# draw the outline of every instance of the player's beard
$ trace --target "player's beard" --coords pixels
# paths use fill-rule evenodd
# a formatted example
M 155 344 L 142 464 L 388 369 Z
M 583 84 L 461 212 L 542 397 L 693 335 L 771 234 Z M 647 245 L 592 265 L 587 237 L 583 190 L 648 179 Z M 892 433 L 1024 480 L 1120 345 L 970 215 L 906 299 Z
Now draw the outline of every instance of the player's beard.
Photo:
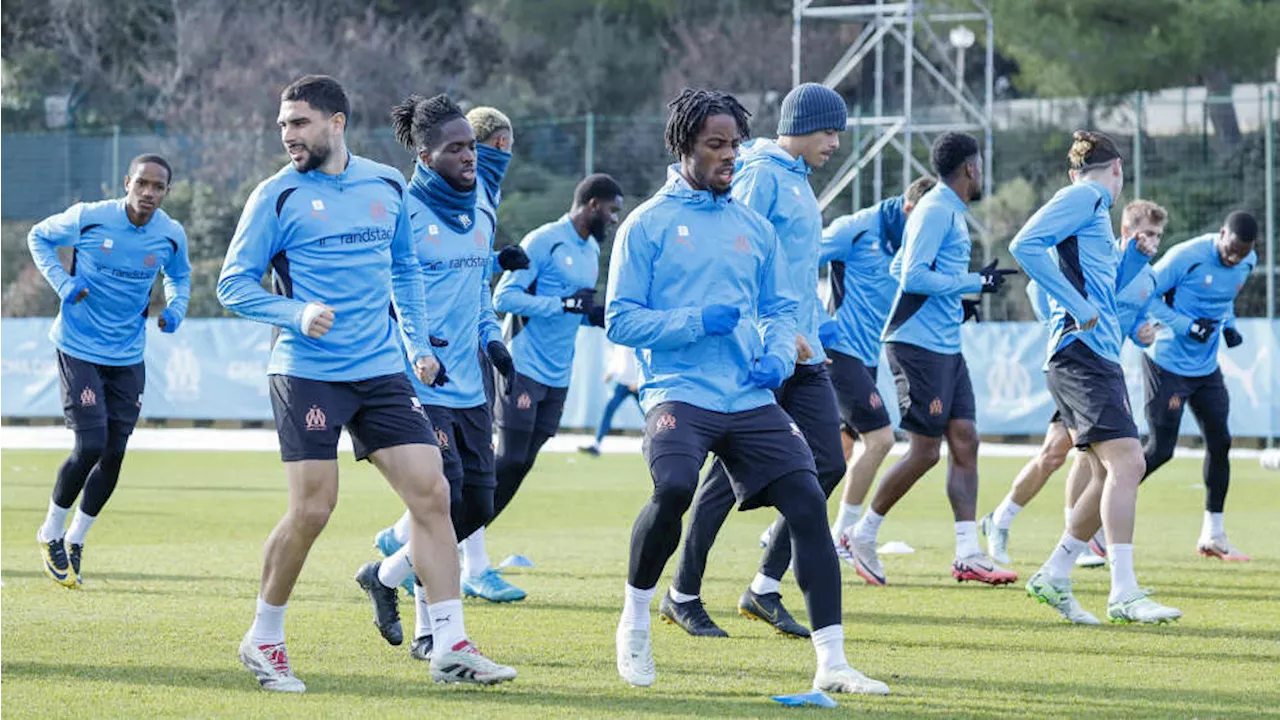
M 598 214 L 593 216 L 589 222 L 588 227 L 589 234 L 595 238 L 599 242 L 604 242 L 608 227 L 606 218 Z
M 306 173 L 318 168 L 326 162 L 331 154 L 331 148 L 328 144 L 323 145 L 318 144 L 314 145 L 303 145 L 307 151 L 307 156 L 304 164 L 300 167 L 295 165 L 295 169 L 301 173 Z

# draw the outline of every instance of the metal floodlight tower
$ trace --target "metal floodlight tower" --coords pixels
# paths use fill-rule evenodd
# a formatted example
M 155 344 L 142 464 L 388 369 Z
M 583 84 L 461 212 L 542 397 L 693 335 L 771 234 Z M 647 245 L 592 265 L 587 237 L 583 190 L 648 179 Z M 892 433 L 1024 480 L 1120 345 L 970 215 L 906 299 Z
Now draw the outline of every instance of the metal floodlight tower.
M 890 146 L 901 156 L 903 191 L 910 182 L 913 173 L 928 174 L 932 170 L 914 158 L 913 145 L 920 141 L 927 149 L 934 136 L 945 131 L 963 131 L 981 135 L 984 161 L 984 194 L 991 197 L 992 115 L 994 92 L 994 22 L 986 1 L 948 2 L 946 12 L 927 1 L 889 2 L 874 0 L 819 4 L 819 0 L 793 0 L 792 51 L 792 85 L 802 82 L 802 22 L 807 18 L 864 22 L 862 32 L 821 82 L 833 89 L 870 55 L 874 60 L 873 111 L 868 115 L 859 112 L 849 118 L 849 127 L 855 129 L 861 141 L 818 197 L 823 210 L 847 187 L 858 179 L 869 163 L 872 167 L 875 201 L 883 198 L 883 151 Z M 985 27 L 984 52 L 984 80 L 980 97 L 964 83 L 964 54 L 977 40 L 969 25 L 980 23 Z M 890 41 L 901 47 L 901 113 L 886 115 L 886 83 L 885 48 Z M 927 113 L 913 103 L 916 69 L 923 70 L 947 102 L 927 108 Z M 942 40 L 934 26 L 942 26 L 950 42 Z M 972 10 L 956 12 L 949 8 L 972 5 Z M 976 228 L 985 235 L 985 229 L 974 221 Z

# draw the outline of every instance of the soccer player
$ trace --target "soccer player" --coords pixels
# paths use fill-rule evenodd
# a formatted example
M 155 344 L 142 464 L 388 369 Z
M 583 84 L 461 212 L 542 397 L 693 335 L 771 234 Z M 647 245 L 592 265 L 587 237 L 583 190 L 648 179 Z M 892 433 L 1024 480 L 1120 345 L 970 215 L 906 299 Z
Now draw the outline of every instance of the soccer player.
M 654 482 L 654 494 L 640 512 L 632 531 L 624 607 L 616 633 L 617 667 L 622 679 L 634 686 L 651 686 L 657 677 L 652 652 L 649 608 L 664 566 L 679 544 L 682 516 L 691 504 L 706 455 L 713 451 L 726 465 L 734 494 L 743 510 L 772 504 L 786 518 L 795 549 L 796 574 L 815 629 L 811 638 L 818 656 L 815 690 L 886 694 L 889 687 L 852 669 L 844 656 L 839 565 L 826 531 L 825 497 L 817 479 L 812 454 L 798 427 L 777 403 L 773 393 L 793 370 L 797 353 L 795 313 L 800 301 L 790 287 L 785 256 L 771 223 L 730 196 L 740 142 L 749 135 L 748 112 L 731 96 L 720 92 L 686 89 L 673 101 L 664 139 L 668 150 L 678 158 L 661 190 L 630 214 L 618 234 L 610 265 L 607 302 L 607 333 L 611 341 L 640 351 L 641 403 L 646 412 L 644 454 Z
M 1123 241 L 1123 254 L 1117 253 L 1110 217 L 1110 205 L 1123 187 L 1122 162 L 1114 141 L 1100 132 L 1076 131 L 1069 154 L 1071 184 L 1061 190 L 1024 225 L 1009 248 L 1031 278 L 1050 296 L 1051 326 L 1045 382 L 1078 449 L 1085 452 L 1093 468 L 1090 484 L 1073 507 L 1068 527 L 1046 563 L 1027 582 L 1027 593 L 1056 609 L 1068 622 L 1097 625 L 1098 619 L 1083 609 L 1073 596 L 1069 576 L 1076 559 L 1100 525 L 1105 528 L 1112 574 L 1107 616 L 1114 622 L 1163 622 L 1179 618 L 1180 611 L 1155 603 L 1137 583 L 1133 563 L 1133 530 L 1138 485 L 1145 465 L 1128 402 L 1125 380 L 1119 363 L 1122 334 L 1115 298 L 1156 249 L 1150 243 Z
M 75 434 L 74 450 L 59 468 L 45 520 L 37 534 L 46 576 L 68 588 L 82 586 L 81 566 L 86 536 L 117 485 L 128 442 L 140 413 L 145 380 L 144 352 L 149 301 L 156 274 L 163 269 L 166 306 L 158 318 L 158 327 L 165 333 L 175 333 L 186 315 L 190 290 L 190 266 L 184 228 L 159 208 L 173 181 L 170 164 L 161 155 L 143 154 L 132 160 L 124 180 L 125 198 L 75 205 L 34 225 L 27 240 L 35 265 L 61 299 L 61 307 L 48 335 L 55 344 L 66 424 Z M 62 267 L 56 247 L 72 247 L 70 272 Z M 66 516 L 83 489 L 82 501 L 67 531 Z
M 799 301 L 796 311 L 796 363 L 775 393 L 778 405 L 793 419 L 811 450 L 821 490 L 828 496 L 845 472 L 839 427 L 839 414 L 818 330 L 827 317 L 816 294 L 823 218 L 808 178 L 813 168 L 823 167 L 839 146 L 839 133 L 844 131 L 849 114 L 842 96 L 821 84 L 804 83 L 791 90 L 782 102 L 776 140 L 762 138 L 746 143 L 734 169 L 731 200 L 755 211 L 770 222 L 776 232 L 788 283 Z M 684 546 L 671 587 L 659 603 L 661 618 L 699 636 L 727 636 L 707 614 L 699 595 L 710 548 L 736 502 L 725 459 L 717 457 L 694 499 Z M 782 602 L 779 584 L 791 561 L 792 539 L 782 516 L 773 526 L 759 570 L 739 600 L 738 609 L 743 616 L 770 623 L 780 634 L 807 638 L 810 631 L 794 619 Z
M 599 457 L 601 443 L 611 428 L 614 414 L 627 399 L 633 399 L 638 403 L 639 399 L 638 388 L 638 368 L 634 349 L 616 344 L 611 351 L 608 369 L 604 378 L 606 383 L 612 382 L 612 394 L 603 410 L 593 443 L 579 448 L 580 452 Z
M 1062 422 L 1060 412 L 1056 412 L 1050 422 L 1040 453 L 1026 464 L 1015 479 L 1010 491 L 993 512 L 981 518 L 980 529 L 987 538 L 989 555 L 998 562 L 1009 563 L 1008 544 L 1009 530 L 1015 517 L 1040 491 L 1053 473 L 1062 466 L 1071 447 L 1071 438 Z M 1124 336 L 1140 346 L 1147 347 L 1153 342 L 1158 323 L 1148 320 L 1149 309 L 1155 299 L 1153 274 L 1149 266 L 1144 266 L 1136 278 L 1115 295 L 1119 324 Z M 1168 217 L 1164 208 L 1148 200 L 1136 200 L 1125 206 L 1121 216 L 1121 239 L 1135 239 L 1158 246 Z M 1065 512 L 1068 519 L 1072 506 L 1088 483 L 1091 470 L 1089 460 L 1077 455 L 1067 483 Z M 1104 564 L 1105 540 L 1100 531 L 1077 561 L 1078 566 L 1095 566 Z M 1049 315 L 1048 297 L 1039 285 L 1031 282 L 1027 291 L 1039 319 L 1047 323 Z
M 1217 359 L 1220 339 L 1229 349 L 1239 346 L 1244 340 L 1235 325 L 1234 301 L 1258 261 L 1253 248 L 1259 225 L 1252 214 L 1239 210 L 1229 215 L 1220 231 L 1191 239 L 1174 246 L 1154 267 L 1155 293 L 1165 300 L 1153 304 L 1152 314 L 1172 332 L 1159 334 L 1144 356 L 1146 406 L 1149 434 L 1144 451 L 1148 477 L 1172 457 L 1185 404 L 1189 405 L 1200 427 L 1205 444 L 1203 475 L 1206 490 L 1205 513 L 1197 548 L 1200 555 L 1233 561 L 1246 561 L 1250 558 L 1228 542 L 1223 517 L 1230 476 L 1229 451 L 1233 440 L 1228 427 L 1229 397 Z
M 853 563 L 851 552 L 839 543 L 843 531 L 855 524 L 861 516 L 862 504 L 877 472 L 895 442 L 890 419 L 876 385 L 882 345 L 880 337 L 899 285 L 889 268 L 900 247 L 907 219 L 922 197 L 936 185 L 936 179 L 926 175 L 914 181 L 903 194 L 833 221 L 823 232 L 821 262 L 830 264 L 830 308 L 835 318 L 820 329 L 830 364 L 830 373 L 837 400 L 849 460 L 840 507 L 830 532 L 842 558 Z M 860 446 L 853 445 L 855 438 L 862 440 Z
M 491 409 L 486 397 L 479 354 L 483 351 L 502 377 L 510 379 L 515 370 L 492 308 L 489 285 L 490 255 L 496 219 L 486 204 L 478 202 L 476 139 L 460 108 L 446 94 L 428 98 L 412 94 L 391 111 L 397 140 L 416 153 L 415 168 L 408 189 L 407 208 L 426 295 L 432 308 L 427 326 L 436 357 L 448 373 L 448 382 L 427 384 L 413 378 L 414 388 L 434 428 L 450 490 L 450 513 L 456 537 L 466 537 L 491 519 L 495 484 Z M 384 561 L 364 564 L 355 579 L 370 597 L 375 611 L 375 626 L 392 646 L 402 642 L 395 587 L 411 576 L 411 545 L 407 543 Z M 430 660 L 433 644 L 429 605 L 423 586 L 416 586 L 416 629 L 409 653 L 417 659 Z
M 877 532 L 885 515 L 939 459 L 943 438 L 948 445 L 947 491 L 955 519 L 956 553 L 950 572 L 959 581 L 977 581 L 998 586 L 1016 580 L 1016 574 L 993 563 L 978 545 L 976 522 L 978 436 L 975 425 L 976 408 L 967 366 L 961 352 L 960 327 L 966 315 L 962 294 L 1000 291 L 1010 270 L 998 269 L 996 260 L 977 272 L 968 272 L 971 244 L 964 214 L 969 204 L 979 199 L 982 191 L 982 163 L 976 138 L 962 133 L 944 133 L 932 144 L 931 161 L 940 182 L 923 196 L 906 222 L 903 248 L 890 266 L 898 282 L 893 308 L 881 335 L 898 390 L 902 428 L 910 440 L 906 454 L 883 475 L 869 509 L 853 527 L 843 530 L 842 543 L 854 557 L 855 572 L 872 586 L 887 583 L 876 549 Z
M 530 268 L 505 273 L 494 292 L 495 309 L 522 318 L 523 327 L 509 345 L 519 372 L 497 392 L 495 419 L 498 431 L 494 520 L 502 513 L 531 469 L 542 445 L 557 432 L 571 378 L 577 329 L 583 325 L 603 326 L 604 307 L 595 303 L 595 287 L 598 277 L 599 245 L 617 222 L 623 200 L 621 187 L 609 175 L 595 174 L 584 179 L 576 186 L 572 207 L 566 215 L 531 232 L 520 243 L 530 259 Z M 520 601 L 527 593 L 507 581 L 489 562 L 482 527 L 463 541 L 464 593 L 494 602 Z
M 293 673 L 285 647 L 284 618 L 287 602 L 311 546 L 325 526 L 338 498 L 337 442 L 344 425 L 351 435 L 357 459 L 370 459 L 400 496 L 412 515 L 412 562 L 430 596 L 435 648 L 429 670 L 436 681 L 491 684 L 514 678 L 516 671 L 486 659 L 467 638 L 459 596 L 456 542 L 449 516 L 449 492 L 433 430 L 404 371 L 406 357 L 422 383 L 443 382 L 442 369 L 430 346 L 420 267 L 415 253 L 403 178 L 397 170 L 348 153 L 344 136 L 349 109 L 346 93 L 332 77 L 310 75 L 299 78 L 283 90 L 277 123 L 291 162 L 257 187 L 248 201 L 229 248 L 217 289 L 219 301 L 234 313 L 278 328 L 267 371 L 289 492 L 289 509 L 266 541 L 261 587 L 255 619 L 240 645 L 239 658 L 266 690 L 303 693 L 306 687 Z M 277 294 L 268 293 L 259 282 L 270 267 Z M 388 311 L 394 299 L 400 332 Z

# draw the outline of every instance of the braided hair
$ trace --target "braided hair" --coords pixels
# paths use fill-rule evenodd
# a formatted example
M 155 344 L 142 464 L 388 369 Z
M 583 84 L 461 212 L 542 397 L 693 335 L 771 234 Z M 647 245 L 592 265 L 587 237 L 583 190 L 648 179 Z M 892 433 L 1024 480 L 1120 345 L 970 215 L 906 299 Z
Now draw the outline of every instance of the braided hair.
M 429 150 L 439 141 L 440 131 L 444 125 L 452 120 L 466 117 L 460 107 L 444 93 L 428 98 L 416 94 L 412 94 L 391 109 L 391 115 L 396 140 L 407 148 L 419 152 Z
M 752 115 L 732 95 L 718 91 L 686 88 L 668 104 L 671 112 L 666 125 L 664 136 L 666 148 L 673 156 L 680 158 L 691 154 L 697 137 L 707 118 L 713 115 L 726 114 L 734 118 L 740 137 L 744 139 L 750 137 L 748 118 Z
M 1073 134 L 1073 141 L 1068 153 L 1069 168 L 1078 171 L 1087 171 L 1104 165 L 1116 159 L 1121 157 L 1119 150 L 1114 141 L 1104 133 L 1093 131 L 1076 130 Z

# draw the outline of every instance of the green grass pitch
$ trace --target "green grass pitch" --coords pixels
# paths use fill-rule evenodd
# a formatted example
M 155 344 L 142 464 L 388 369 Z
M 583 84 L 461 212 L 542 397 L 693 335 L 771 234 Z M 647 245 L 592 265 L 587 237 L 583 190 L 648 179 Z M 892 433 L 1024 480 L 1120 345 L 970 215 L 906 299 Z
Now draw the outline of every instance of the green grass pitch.
M 855 666 L 892 686 L 890 698 L 839 698 L 840 710 L 787 710 L 770 703 L 768 695 L 807 690 L 814 664 L 810 643 L 782 638 L 733 610 L 758 561 L 757 535 L 772 516 L 763 511 L 732 515 L 712 556 L 703 598 L 731 639 L 698 641 L 669 625 L 653 626 L 659 681 L 650 690 L 626 687 L 614 670 L 613 633 L 621 603 L 631 522 L 652 487 L 639 456 L 543 455 L 512 508 L 489 532 L 492 559 L 523 552 L 538 565 L 508 577 L 529 591 L 529 600 L 507 607 L 467 601 L 467 629 L 487 654 L 520 670 L 517 681 L 494 689 L 434 686 L 424 665 L 378 638 L 367 602 L 351 578 L 358 565 L 374 557 L 372 536 L 399 515 L 402 506 L 372 468 L 343 459 L 339 507 L 310 557 L 290 604 L 287 631 L 295 671 L 309 686 L 305 696 L 265 694 L 236 660 L 236 647 L 252 617 L 263 540 L 287 504 L 282 472 L 274 453 L 137 452 L 129 456 L 118 492 L 88 539 L 83 591 L 64 590 L 42 576 L 33 535 L 44 514 L 60 452 L 5 451 L 2 461 L 2 711 L 5 718 L 98 717 L 387 717 L 786 716 L 845 713 L 952 716 L 1256 717 L 1280 712 L 1280 475 L 1263 472 L 1255 461 L 1235 461 L 1227 524 L 1234 542 L 1255 558 L 1252 563 L 1229 565 L 1195 555 L 1203 499 L 1198 462 L 1175 460 L 1144 487 L 1140 496 L 1136 559 L 1139 581 L 1185 613 L 1180 623 L 1161 627 L 1071 627 L 1025 595 L 1021 583 L 1003 589 L 956 583 L 948 576 L 954 536 L 939 469 L 927 476 L 884 523 L 880 539 L 908 541 L 918 553 L 884 558 L 890 587 L 870 588 L 845 569 L 844 613 L 848 655 Z M 1010 547 L 1023 580 L 1042 562 L 1061 532 L 1062 471 L 1014 524 Z M 995 506 L 1022 460 L 983 459 L 981 511 Z M 1096 615 L 1105 612 L 1106 570 L 1077 570 L 1078 597 Z M 800 620 L 806 617 L 800 592 L 788 577 L 782 593 Z M 401 602 L 407 628 L 412 628 L 412 605 Z

